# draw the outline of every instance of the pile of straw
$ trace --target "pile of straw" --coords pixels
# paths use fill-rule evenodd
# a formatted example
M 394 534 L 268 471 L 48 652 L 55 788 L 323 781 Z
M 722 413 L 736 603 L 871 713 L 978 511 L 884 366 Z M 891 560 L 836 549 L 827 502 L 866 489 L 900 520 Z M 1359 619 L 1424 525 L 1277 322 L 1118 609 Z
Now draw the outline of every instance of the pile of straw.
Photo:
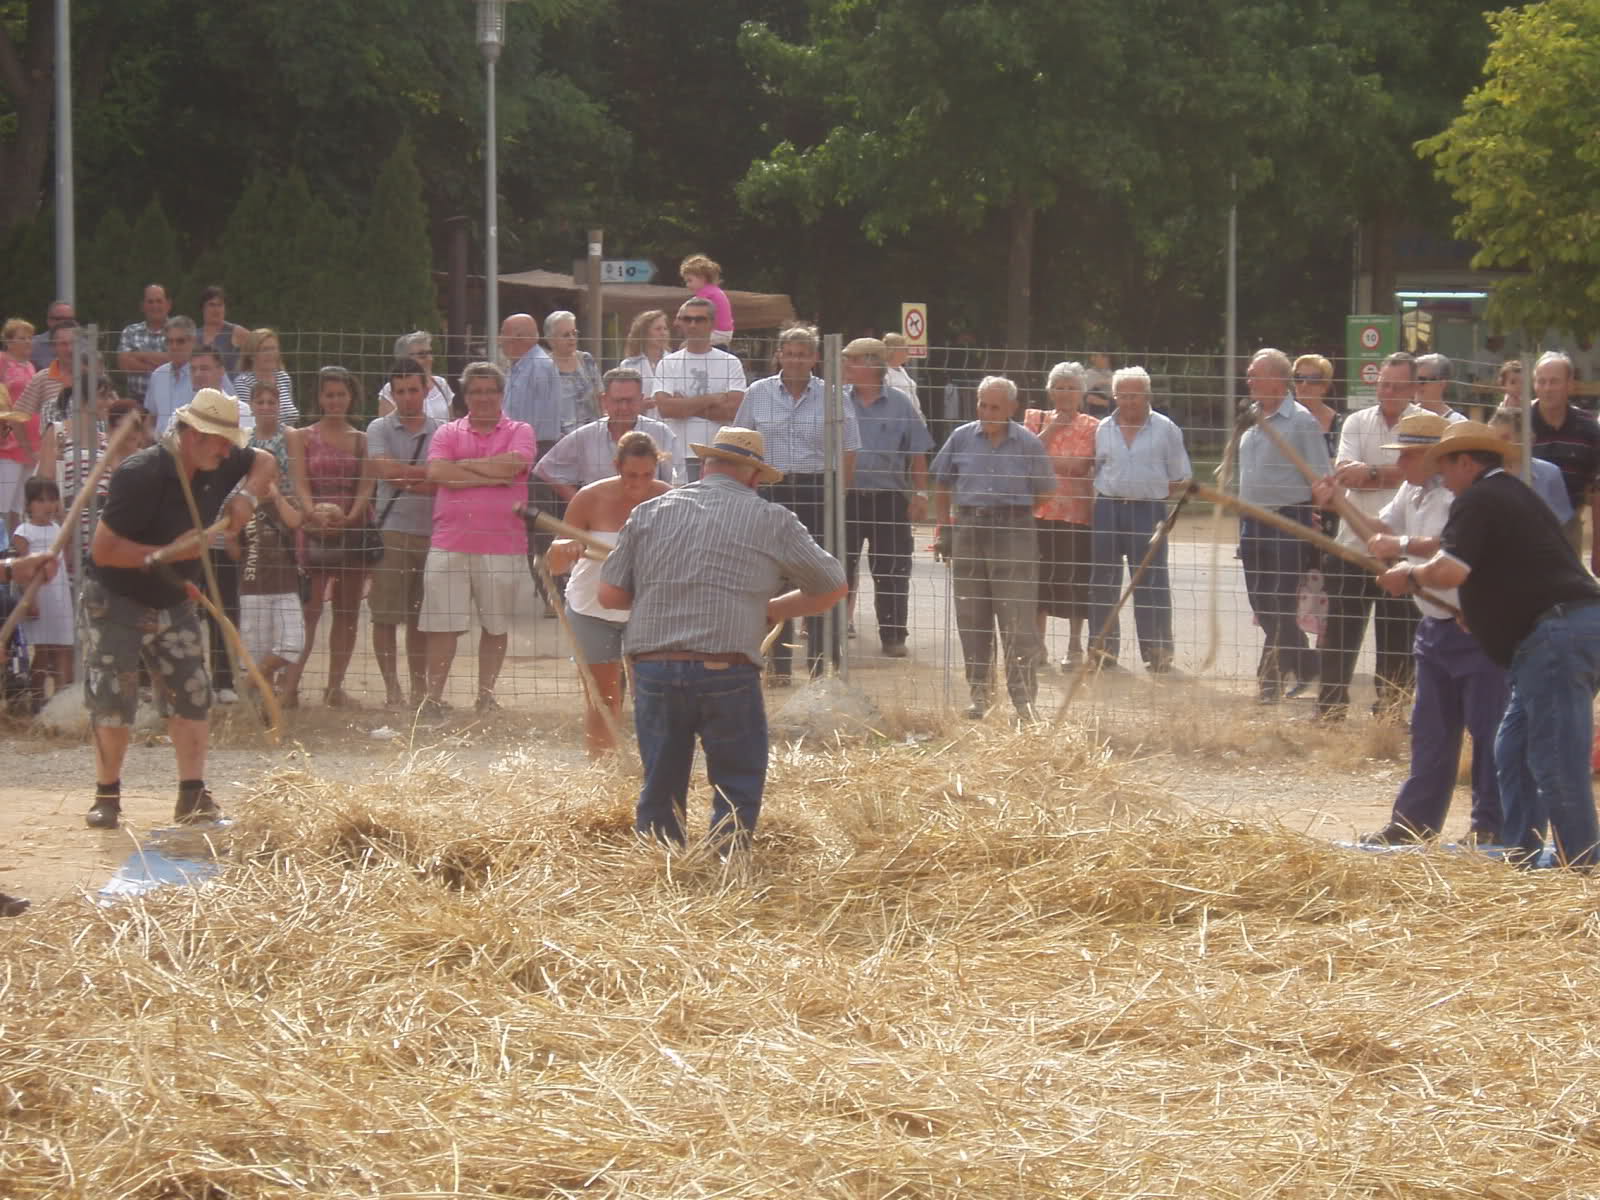
M 1098 747 L 975 733 L 957 745 L 863 748 L 778 763 L 758 852 L 743 864 L 639 848 L 628 836 L 631 778 L 598 770 L 555 777 L 531 754 L 469 777 L 441 758 L 351 788 L 288 773 L 267 779 L 246 805 L 222 882 L 104 910 L 63 904 L 0 928 L 0 1193 L 8 1197 L 569 1196 L 1048 1197 L 1231 1196 L 1580 1197 L 1600 1182 L 1600 1064 L 1587 1029 L 1596 1003 L 1596 895 L 1589 882 L 1553 874 L 1523 875 L 1463 854 L 1363 856 L 1281 830 L 1209 820 L 1122 788 Z

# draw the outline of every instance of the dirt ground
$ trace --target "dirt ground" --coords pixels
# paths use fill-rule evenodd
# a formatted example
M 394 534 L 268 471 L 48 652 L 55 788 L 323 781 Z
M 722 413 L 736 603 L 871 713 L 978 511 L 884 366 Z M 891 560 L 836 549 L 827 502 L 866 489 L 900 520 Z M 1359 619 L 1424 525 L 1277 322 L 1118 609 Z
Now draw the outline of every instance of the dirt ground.
M 1197 681 L 1148 692 L 1139 717 L 1128 717 L 1113 698 L 1087 696 L 1072 717 L 1094 729 L 1130 782 L 1158 789 L 1183 806 L 1251 821 L 1272 822 L 1319 837 L 1341 841 L 1382 824 L 1404 775 L 1405 733 L 1395 725 L 1363 717 L 1331 729 L 1311 724 L 1292 705 L 1265 711 Z M 163 734 L 135 739 L 123 778 L 124 827 L 116 831 L 90 831 L 82 822 L 93 792 L 92 754 L 82 740 L 14 730 L 0 745 L 0 891 L 28 897 L 37 905 L 75 902 L 98 891 L 137 850 L 140 837 L 170 824 L 175 785 L 172 749 Z M 543 765 L 552 794 L 585 765 L 575 716 L 562 711 L 500 713 L 482 722 L 462 717 L 439 728 L 404 729 L 404 719 L 379 709 L 343 714 L 313 708 L 293 713 L 280 746 L 272 747 L 241 709 L 218 720 L 207 778 L 224 809 L 245 797 L 268 772 L 305 771 L 330 780 L 361 780 L 405 755 L 444 755 L 459 769 L 486 771 L 511 756 Z M 965 722 L 899 714 L 890 737 L 959 738 Z M 1446 834 L 1465 831 L 1466 791 L 1459 788 Z M 1019 753 L 1026 753 L 1026 738 L 1050 736 L 1043 728 L 1019 738 Z M 783 805 L 782 792 L 768 796 L 769 808 Z M 948 756 L 959 770 L 960 747 Z M 1123 688 L 1149 685 L 1127 680 Z

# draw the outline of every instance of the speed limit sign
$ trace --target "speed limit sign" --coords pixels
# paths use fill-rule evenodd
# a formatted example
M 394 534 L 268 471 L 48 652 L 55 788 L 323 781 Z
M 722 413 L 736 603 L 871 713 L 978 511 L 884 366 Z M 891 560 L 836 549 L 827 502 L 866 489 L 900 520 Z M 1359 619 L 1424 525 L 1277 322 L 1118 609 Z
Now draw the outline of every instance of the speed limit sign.
M 1370 351 L 1378 348 L 1382 340 L 1382 332 L 1374 325 L 1367 325 L 1360 330 L 1360 341 L 1363 348 Z

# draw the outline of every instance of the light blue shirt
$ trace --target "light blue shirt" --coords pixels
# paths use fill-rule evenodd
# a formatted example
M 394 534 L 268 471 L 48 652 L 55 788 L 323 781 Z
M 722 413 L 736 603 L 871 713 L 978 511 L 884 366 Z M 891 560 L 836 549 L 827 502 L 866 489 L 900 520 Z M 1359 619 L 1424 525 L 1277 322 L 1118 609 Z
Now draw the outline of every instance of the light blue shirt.
M 1095 490 L 1098 495 L 1121 499 L 1164 500 L 1169 496 L 1172 484 L 1187 480 L 1192 472 L 1181 429 L 1166 416 L 1151 410 L 1129 445 L 1115 413 L 1100 421 L 1095 433 Z
M 192 401 L 194 393 L 189 363 L 176 368 L 169 362 L 160 366 L 150 373 L 143 406 L 152 414 L 157 435 L 167 433 L 173 412 Z M 254 416 L 247 403 L 240 403 L 241 428 L 254 429 Z M 232 381 L 224 374 L 220 388 L 226 395 L 236 395 Z
M 788 474 L 815 474 L 826 470 L 825 449 L 826 406 L 823 380 L 812 374 L 803 393 L 797 399 L 784 384 L 780 375 L 772 375 L 749 384 L 732 425 L 759 431 L 764 438 L 766 462 Z M 841 433 L 844 453 L 860 449 L 860 437 L 853 409 L 845 403 Z
M 1007 432 L 997 445 L 993 444 L 977 420 L 959 426 L 941 448 L 932 465 L 931 474 L 939 487 L 952 490 L 957 507 L 1033 507 L 1036 501 L 1054 492 L 1058 484 L 1047 454 L 1039 438 L 1014 421 L 1008 422 Z
M 861 446 L 857 454 L 852 488 L 863 491 L 906 491 L 910 489 L 909 467 L 912 457 L 932 451 L 934 443 L 911 396 L 897 388 L 884 387 L 877 401 L 871 405 L 863 404 L 852 386 L 847 392 L 858 430 Z
M 1239 499 L 1261 507 L 1272 508 L 1311 503 L 1310 485 L 1295 466 L 1285 458 L 1261 430 L 1252 425 L 1241 438 L 1238 451 L 1239 465 Z M 1325 476 L 1331 471 L 1331 463 L 1320 423 L 1301 404 L 1286 396 L 1275 412 L 1264 419 L 1305 461 L 1318 478 Z
M 503 403 L 503 414 L 513 420 L 529 424 L 533 430 L 539 448 L 552 447 L 562 437 L 562 386 L 560 373 L 550 355 L 537 343 L 510 368 Z
M 1560 469 L 1556 464 L 1534 456 L 1531 460 L 1531 485 L 1536 494 L 1549 506 L 1559 521 L 1564 524 L 1575 514 Z

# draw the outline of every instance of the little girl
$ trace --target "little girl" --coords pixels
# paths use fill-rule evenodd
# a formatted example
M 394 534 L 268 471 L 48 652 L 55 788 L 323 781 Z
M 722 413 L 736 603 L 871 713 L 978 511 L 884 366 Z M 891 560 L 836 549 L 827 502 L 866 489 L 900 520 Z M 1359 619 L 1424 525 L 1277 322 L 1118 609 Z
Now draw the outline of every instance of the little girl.
M 35 713 L 44 705 L 46 678 L 53 678 L 56 693 L 73 683 L 72 657 L 73 623 L 70 593 L 66 571 L 58 571 L 54 578 L 44 584 L 20 626 L 30 650 L 30 696 Z M 54 479 L 35 477 L 27 479 L 23 488 L 27 520 L 17 528 L 12 538 L 12 550 L 19 555 L 49 551 L 60 530 L 60 492 Z
M 693 291 L 696 297 L 712 301 L 715 311 L 711 341 L 713 345 L 724 349 L 730 345 L 735 328 L 731 303 L 720 285 L 721 271 L 719 264 L 704 255 L 696 254 L 685 258 L 680 265 L 680 276 L 685 287 Z

